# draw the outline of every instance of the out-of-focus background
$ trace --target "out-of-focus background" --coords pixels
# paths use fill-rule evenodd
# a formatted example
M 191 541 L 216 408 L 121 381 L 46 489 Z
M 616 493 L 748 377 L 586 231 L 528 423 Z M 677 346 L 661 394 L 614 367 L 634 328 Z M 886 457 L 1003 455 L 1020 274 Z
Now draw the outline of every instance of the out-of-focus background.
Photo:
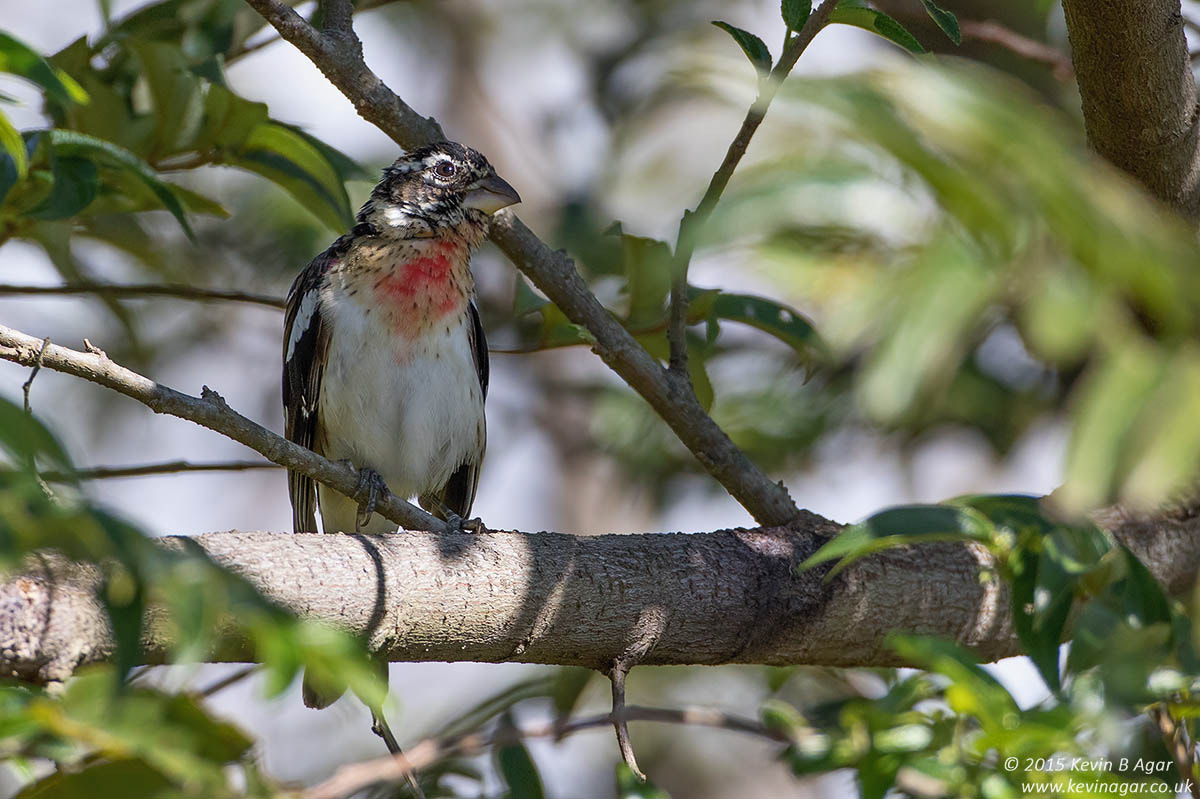
M 807 315 L 841 355 L 874 336 L 871 314 L 899 320 L 905 312 L 867 294 L 871 271 L 937 248 L 961 197 L 934 180 L 932 192 L 902 171 L 928 177 L 938 169 L 888 137 L 890 113 L 905 122 L 933 160 L 1026 176 L 1036 171 L 1022 149 L 1039 130 L 1063 153 L 1082 154 L 1082 138 L 1060 11 L 1050 2 L 949 1 L 963 25 L 964 44 L 954 49 L 913 0 L 879 3 L 940 56 L 922 63 L 870 32 L 843 25 L 826 29 L 804 55 L 753 145 L 690 275 L 696 286 L 769 298 Z M 694 206 L 754 96 L 754 70 L 713 18 L 759 33 L 777 55 L 784 32 L 777 2 L 452 0 L 390 3 L 355 18 L 367 62 L 405 101 L 441 122 L 449 136 L 481 150 L 524 197 L 518 213 L 541 237 L 576 254 L 603 300 L 618 307 L 629 294 L 602 234 L 616 220 L 626 234 L 672 242 L 682 210 Z M 1018 312 L 982 298 L 955 323 L 952 311 L 912 305 L 939 324 L 822 371 L 787 337 L 725 319 L 705 355 L 716 417 L 807 509 L 849 523 L 891 504 L 936 501 L 973 491 L 1048 493 L 1062 481 L 1069 432 L 1060 412 L 1079 372 L 1058 371 L 1030 353 Z M 576 532 L 699 531 L 754 523 L 585 346 L 542 349 L 551 322 L 520 316 L 513 307 L 534 294 L 490 245 L 473 262 L 493 355 L 488 454 L 474 511 L 492 527 Z M 230 218 L 193 215 L 194 244 L 165 211 L 140 215 L 144 243 L 76 236 L 68 253 L 17 238 L 0 246 L 0 283 L 55 285 L 74 278 L 130 283 L 166 280 L 283 297 L 296 272 L 339 233 L 278 186 L 244 171 L 216 165 L 171 178 L 223 204 Z M 279 389 L 282 313 L 266 306 L 160 298 L 108 301 L 95 297 L 0 297 L 3 323 L 71 347 L 86 338 L 132 368 L 191 394 L 212 386 L 235 408 L 275 430 L 283 429 Z M 80 467 L 252 458 L 236 443 L 72 378 L 43 370 L 31 387 L 32 406 L 57 431 Z M 94 481 L 89 496 L 155 535 L 291 528 L 284 472 L 264 469 Z M 258 30 L 224 72 L 230 89 L 356 160 L 368 173 L 347 185 L 355 208 L 399 148 L 357 114 L 304 56 L 266 30 Z M 798 783 L 768 744 L 726 732 L 634 725 L 642 765 L 675 797 L 843 796 L 853 788 L 844 773 Z M 254 677 L 215 695 L 210 705 L 256 735 L 264 770 L 281 779 L 311 784 L 342 763 L 384 753 L 361 704 L 348 698 L 324 713 L 304 709 L 297 686 L 268 701 Z M 636 669 L 630 681 L 631 702 L 747 709 L 777 690 L 811 699 L 856 685 L 867 696 L 882 689 L 875 673 L 800 669 L 779 689 L 766 668 Z M 404 741 L 417 740 L 478 701 L 547 670 L 530 665 L 392 664 L 393 719 Z M 139 9 L 141 2 L 0 0 L 0 25 L 42 53 L 54 53 Z M 552 798 L 611 798 L 615 742 L 603 731 L 530 746 Z M 19 130 L 47 124 L 37 91 L 21 81 L 0 76 L 0 90 L 24 102 L 4 109 Z M 1045 698 L 1045 689 L 1025 660 L 991 667 L 1025 706 Z M 173 686 L 208 684 L 232 667 L 160 668 L 152 678 Z M 1006 240 L 971 263 L 1019 252 L 1031 268 L 1005 280 L 1039 282 L 1035 252 Z M 992 117 L 983 133 L 954 115 L 957 102 L 978 101 Z M 0 364 L 0 393 L 17 402 L 29 371 Z M 608 687 L 593 680 L 582 706 L 605 709 Z M 1036 57 L 1014 51 L 1012 41 L 1040 44 Z M 1006 111 L 1030 127 L 1006 131 Z M 979 214 L 1009 214 L 985 198 Z M 934 334 L 969 330 L 949 345 Z M 909 368 L 921 378 L 888 382 Z M 0 774 L 6 792 L 18 781 Z

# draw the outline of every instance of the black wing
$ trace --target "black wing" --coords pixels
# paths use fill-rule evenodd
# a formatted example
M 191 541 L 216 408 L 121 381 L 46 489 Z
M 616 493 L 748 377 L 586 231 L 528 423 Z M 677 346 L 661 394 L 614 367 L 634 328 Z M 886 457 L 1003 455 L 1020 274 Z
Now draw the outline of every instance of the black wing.
M 421 502 L 440 518 L 447 510 L 467 519 L 476 494 L 480 468 L 486 446 L 486 440 L 476 457 L 467 461 L 454 472 L 438 496 L 420 498 Z M 483 397 L 486 400 L 489 374 L 488 350 L 484 331 L 476 305 L 473 301 L 468 304 L 469 323 L 468 336 Z
M 283 383 L 282 392 L 285 415 L 285 437 L 299 445 L 315 450 L 318 425 L 318 410 L 322 378 L 328 352 L 329 330 L 320 308 L 320 293 L 328 270 L 346 251 L 349 239 L 344 236 L 325 252 L 315 258 L 298 276 L 289 291 L 285 319 Z M 316 521 L 317 494 L 315 482 L 310 478 L 289 469 L 288 482 L 293 514 L 293 532 L 318 532 Z

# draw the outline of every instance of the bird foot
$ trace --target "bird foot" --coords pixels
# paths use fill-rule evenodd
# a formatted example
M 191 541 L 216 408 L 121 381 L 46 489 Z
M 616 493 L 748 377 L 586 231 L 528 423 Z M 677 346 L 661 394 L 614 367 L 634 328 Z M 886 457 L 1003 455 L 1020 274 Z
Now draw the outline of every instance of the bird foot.
M 368 468 L 357 469 L 359 478 L 354 494 L 351 498 L 359 504 L 355 522 L 355 533 L 359 532 L 370 520 L 380 496 L 385 496 L 389 490 L 381 475 L 375 470 Z M 353 464 L 348 461 L 342 461 L 354 468 Z
M 448 532 L 467 533 L 477 533 L 487 530 L 480 518 L 465 519 L 458 514 L 452 511 L 444 510 L 444 520 L 447 526 Z

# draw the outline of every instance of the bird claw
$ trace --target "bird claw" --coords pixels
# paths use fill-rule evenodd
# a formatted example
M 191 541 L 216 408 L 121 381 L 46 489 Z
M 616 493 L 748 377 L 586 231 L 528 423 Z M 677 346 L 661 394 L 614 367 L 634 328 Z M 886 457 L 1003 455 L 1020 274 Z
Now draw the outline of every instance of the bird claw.
M 379 497 L 387 494 L 389 490 L 381 475 L 375 470 L 368 468 L 357 469 L 359 477 L 357 486 L 351 498 L 359 504 L 355 522 L 355 533 L 359 532 L 370 520 L 375 510 Z

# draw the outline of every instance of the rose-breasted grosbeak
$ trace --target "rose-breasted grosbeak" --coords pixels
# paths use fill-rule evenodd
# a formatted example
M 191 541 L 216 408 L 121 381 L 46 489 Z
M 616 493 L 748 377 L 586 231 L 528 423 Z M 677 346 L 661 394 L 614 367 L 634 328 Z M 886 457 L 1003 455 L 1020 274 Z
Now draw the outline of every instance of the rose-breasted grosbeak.
M 296 472 L 288 473 L 295 532 L 317 532 L 315 512 L 319 507 L 323 531 L 395 532 L 396 525 L 370 513 L 380 482 L 398 496 L 415 497 L 431 512 L 458 527 L 471 510 L 485 447 L 484 401 L 488 379 L 488 357 L 484 334 L 474 302 L 470 256 L 486 235 L 490 214 L 521 199 L 480 153 L 457 143 L 441 142 L 412 151 L 386 168 L 351 230 L 309 264 L 291 285 L 286 308 L 283 381 L 286 437 L 330 458 L 351 461 L 363 475 L 358 495 L 352 500 Z M 318 695 L 305 687 L 305 704 L 321 708 L 338 698 Z

